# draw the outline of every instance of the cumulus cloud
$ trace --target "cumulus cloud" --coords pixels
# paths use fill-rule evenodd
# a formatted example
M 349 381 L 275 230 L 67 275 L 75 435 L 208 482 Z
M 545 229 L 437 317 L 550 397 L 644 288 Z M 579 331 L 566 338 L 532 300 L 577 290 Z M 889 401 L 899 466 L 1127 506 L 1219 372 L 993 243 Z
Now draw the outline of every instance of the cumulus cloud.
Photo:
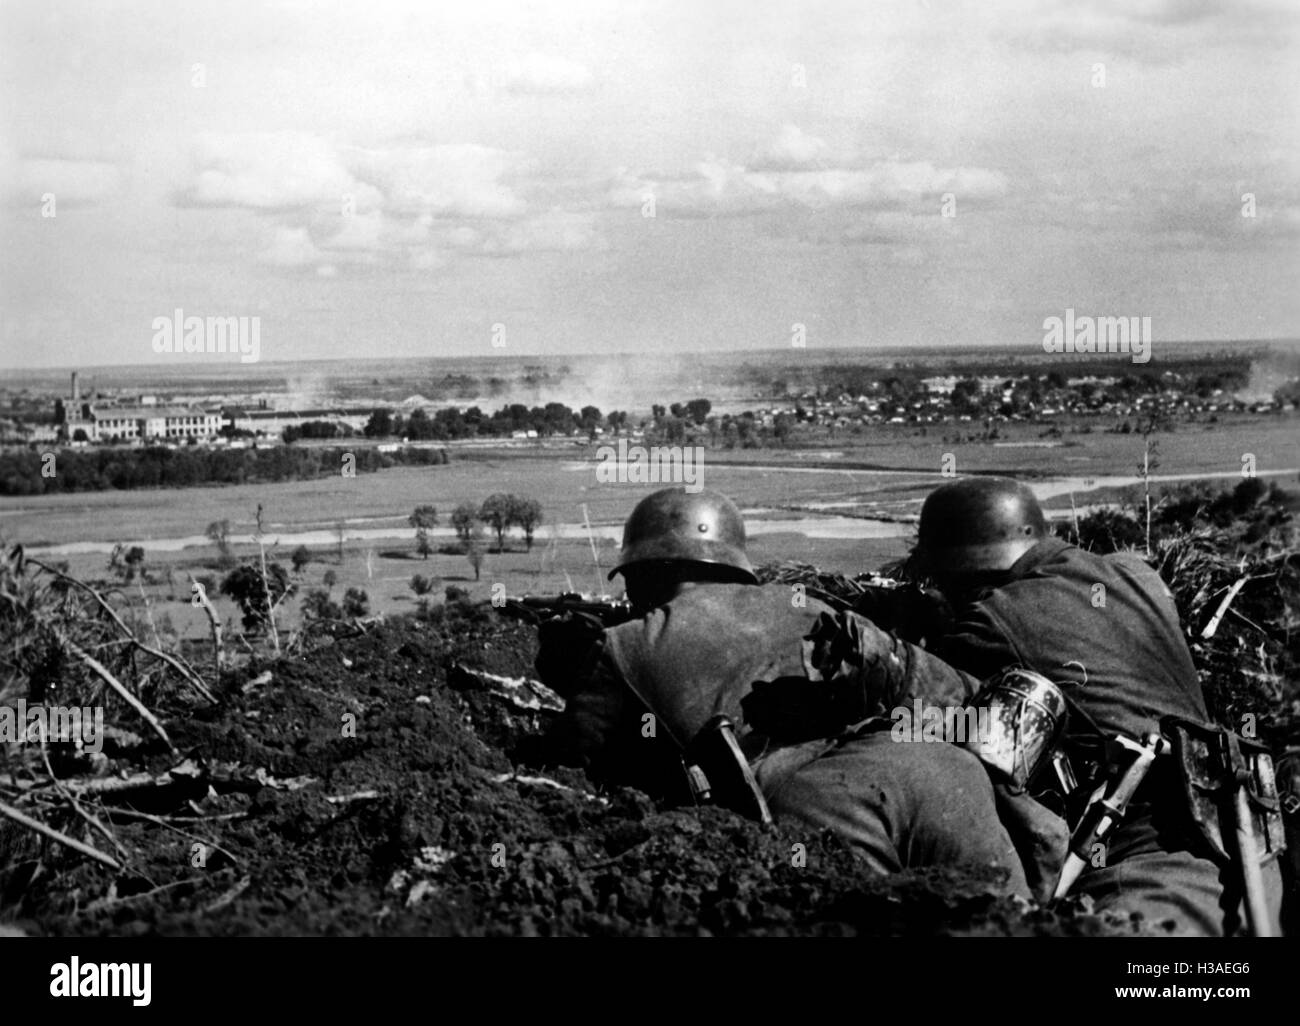
M 617 173 L 609 191 L 614 206 L 641 206 L 649 196 L 654 196 L 657 213 L 686 217 L 750 214 L 792 207 L 819 209 L 839 207 L 897 207 L 949 193 L 969 202 L 985 202 L 1005 194 L 1009 185 L 1003 173 L 995 170 L 968 167 L 940 168 L 927 161 L 881 161 L 855 168 L 838 167 L 780 171 L 757 170 L 711 158 L 700 162 L 691 174 L 677 177 L 653 177 L 635 174 L 624 169 Z
M 384 216 L 378 210 L 369 213 L 348 215 L 338 218 L 338 230 L 330 236 L 325 244 L 332 250 L 359 251 L 373 251 L 379 249 L 383 243 L 386 228 Z
M 307 229 L 303 227 L 278 227 L 274 232 L 271 242 L 260 254 L 261 262 L 274 266 L 286 268 L 299 268 L 319 263 L 323 257 L 323 253 L 313 242 Z
M 94 205 L 107 200 L 121 188 L 122 176 L 116 164 L 106 161 L 39 157 L 22 158 L 11 152 L 0 157 L 0 185 L 8 203 L 38 205 L 45 194 L 54 194 L 56 205 L 70 207 Z
M 347 199 L 363 210 L 379 199 L 374 189 L 356 180 L 347 168 L 338 147 L 317 135 L 293 132 L 202 134 L 196 138 L 194 148 L 194 176 L 176 198 L 180 206 L 243 207 L 260 210 L 280 210 L 323 205 L 338 207 Z
M 1202 180 L 1180 189 L 1163 188 L 1139 190 L 1125 189 L 1103 192 L 1100 187 L 1081 185 L 1070 191 L 1047 189 L 1035 203 L 1034 217 L 1072 231 L 1138 233 L 1151 245 L 1166 249 L 1247 249 L 1293 240 L 1300 235 L 1300 188 L 1289 180 L 1284 166 L 1261 168 L 1250 181 L 1204 171 Z
M 501 231 L 485 239 L 481 245 L 482 251 L 490 255 L 506 255 L 530 252 L 558 251 L 563 252 L 597 248 L 601 243 L 595 227 L 593 214 L 586 212 L 570 212 L 557 208 L 533 217 L 504 226 Z
M 438 216 L 499 218 L 519 216 L 526 211 L 526 203 L 510 183 L 510 179 L 525 172 L 529 165 L 520 156 L 501 150 L 470 143 L 460 143 L 375 150 L 356 151 L 352 158 L 352 167 L 361 178 L 372 184 L 383 194 L 385 209 L 412 212 L 430 212 Z
M 1184 60 L 1192 50 L 1229 45 L 1282 47 L 1291 45 L 1300 26 L 1300 14 L 1291 0 L 1095 0 L 1090 4 L 1061 0 L 1027 27 L 1017 26 L 1008 38 L 1020 46 L 1037 51 L 1065 53 L 1088 51 L 1121 55 L 1142 63 L 1163 64 Z
M 821 165 L 829 153 L 825 140 L 804 133 L 798 126 L 787 124 L 781 130 L 777 138 L 770 144 L 753 164 L 755 170 L 797 170 Z
M 505 85 L 509 92 L 533 95 L 551 95 L 581 92 L 593 85 L 594 77 L 589 69 L 583 65 L 555 56 L 534 52 L 510 67 Z
M 539 251 L 570 251 L 600 244 L 591 212 L 570 213 L 554 205 L 536 212 L 524 194 L 555 184 L 537 176 L 534 164 L 520 154 L 471 143 L 411 144 L 369 149 L 335 144 L 321 137 L 300 133 L 264 133 L 244 135 L 204 135 L 196 141 L 193 177 L 174 199 L 179 206 L 246 207 L 270 221 L 269 237 L 258 256 L 263 264 L 293 270 L 315 267 L 319 275 L 332 275 L 369 266 L 430 271 L 446 265 L 449 253 L 507 256 Z

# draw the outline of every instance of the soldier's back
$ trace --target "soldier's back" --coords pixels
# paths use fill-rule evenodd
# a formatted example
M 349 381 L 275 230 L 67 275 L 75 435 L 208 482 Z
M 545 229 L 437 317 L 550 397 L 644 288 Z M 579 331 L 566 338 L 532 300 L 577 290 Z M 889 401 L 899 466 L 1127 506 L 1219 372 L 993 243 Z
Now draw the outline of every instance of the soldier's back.
M 673 600 L 642 617 L 606 632 L 607 650 L 631 690 L 662 719 L 672 737 L 684 744 L 714 715 L 727 715 L 744 731 L 741 701 L 755 681 L 803 675 L 802 642 L 819 615 L 830 607 L 783 585 L 761 585 L 701 583 L 687 588 Z

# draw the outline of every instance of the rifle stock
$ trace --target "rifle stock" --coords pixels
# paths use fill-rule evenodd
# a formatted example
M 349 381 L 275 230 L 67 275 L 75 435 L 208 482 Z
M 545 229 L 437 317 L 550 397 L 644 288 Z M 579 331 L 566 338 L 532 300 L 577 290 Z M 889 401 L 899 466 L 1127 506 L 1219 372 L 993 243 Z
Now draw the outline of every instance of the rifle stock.
M 602 627 L 611 627 L 627 621 L 635 617 L 630 602 L 606 596 L 589 597 L 576 593 L 564 593 L 554 597 L 531 596 L 507 597 L 502 604 L 494 606 L 501 614 L 536 624 L 570 613 L 579 613 L 598 620 Z

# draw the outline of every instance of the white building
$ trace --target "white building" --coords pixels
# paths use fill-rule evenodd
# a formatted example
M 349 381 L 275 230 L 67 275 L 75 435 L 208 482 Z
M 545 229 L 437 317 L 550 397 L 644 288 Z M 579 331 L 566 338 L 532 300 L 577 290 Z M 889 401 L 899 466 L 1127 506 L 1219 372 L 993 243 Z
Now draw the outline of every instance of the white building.
M 187 407 L 169 407 L 156 405 L 156 401 L 134 406 L 101 405 L 81 399 L 77 372 L 73 372 L 70 397 L 55 404 L 61 438 L 70 441 L 153 441 L 208 440 L 220 434 L 222 418 L 220 413 Z

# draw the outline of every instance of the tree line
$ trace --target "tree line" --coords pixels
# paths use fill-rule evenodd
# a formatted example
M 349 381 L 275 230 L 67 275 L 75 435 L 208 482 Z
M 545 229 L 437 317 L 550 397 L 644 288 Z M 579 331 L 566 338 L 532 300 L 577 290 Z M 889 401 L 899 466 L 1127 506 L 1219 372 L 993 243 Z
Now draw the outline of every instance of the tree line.
M 523 532 L 527 550 L 531 552 L 537 527 L 542 523 L 544 516 L 541 504 L 535 499 L 507 493 L 493 493 L 479 505 L 469 502 L 460 503 L 450 515 L 450 522 L 460 542 L 465 545 L 475 542 L 484 526 L 496 536 L 498 552 L 504 550 L 505 535 L 511 527 L 519 527 Z M 416 531 L 416 549 L 425 559 L 432 550 L 427 532 L 439 523 L 438 511 L 434 505 L 419 505 L 408 518 L 408 522 Z
M 341 473 L 346 468 L 367 474 L 399 464 L 444 464 L 449 460 L 445 449 L 409 449 L 387 454 L 363 446 L 351 451 L 340 448 L 301 449 L 283 446 L 243 449 L 224 449 L 197 446 L 175 449 L 169 447 L 74 449 L 61 449 L 49 455 L 29 449 L 0 451 L 0 495 L 37 495 L 53 493 L 241 484 L 313 479 Z M 344 452 L 350 453 L 352 460 L 345 465 Z
M 535 431 L 539 437 L 580 433 L 593 437 L 598 429 L 616 431 L 626 429 L 629 418 L 627 411 L 614 411 L 606 415 L 595 406 L 585 406 L 576 411 L 561 403 L 553 402 L 542 406 L 529 407 L 523 404 L 510 404 L 489 415 L 475 405 L 465 409 L 450 407 L 438 409 L 431 415 L 423 409 L 416 409 L 405 417 L 390 410 L 376 409 L 363 429 L 364 436 L 373 438 L 404 437 L 410 440 L 453 440 L 475 437 L 509 437 L 517 432 Z

